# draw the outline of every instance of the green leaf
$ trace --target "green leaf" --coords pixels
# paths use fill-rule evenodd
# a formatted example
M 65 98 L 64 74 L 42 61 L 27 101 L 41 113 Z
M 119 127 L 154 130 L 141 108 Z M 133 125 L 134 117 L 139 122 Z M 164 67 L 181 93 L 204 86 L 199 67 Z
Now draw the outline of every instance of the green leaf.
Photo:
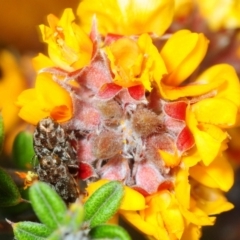
M 5 207 L 17 205 L 18 203 L 22 202 L 22 199 L 19 191 L 16 185 L 13 180 L 4 169 L 0 168 L 0 207 Z
M 20 240 L 43 240 L 45 239 L 51 234 L 51 230 L 45 225 L 39 223 L 24 221 L 26 222 L 12 223 L 11 223 L 12 225 L 15 238 L 15 239 Z
M 42 223 L 43 223 L 48 227 L 53 230 L 54 230 L 60 226 L 61 222 L 62 222 L 67 210 L 67 208 L 65 204 L 61 198 L 50 186 L 43 182 L 35 182 L 31 187 L 29 191 L 29 195 L 32 206 L 36 214 Z
M 93 195 L 88 199 L 84 205 L 85 215 L 84 221 L 88 221 L 90 225 L 91 228 L 96 226 L 97 225 L 104 223 L 107 221 L 115 214 L 119 207 L 124 194 L 124 190 L 123 185 L 119 182 L 115 181 L 111 181 L 103 186 L 93 193 Z
M 33 145 L 33 137 L 31 133 L 26 131 L 21 131 L 16 137 L 13 144 L 13 148 L 12 152 L 13 156 L 13 161 L 16 167 L 23 170 L 30 169 L 32 169 L 32 159 L 35 154 L 34 152 Z
M 64 217 L 62 224 L 63 225 L 64 225 L 71 229 L 71 233 L 72 232 L 78 231 L 83 221 L 84 217 L 84 212 L 83 205 L 79 202 L 81 201 L 77 201 L 76 203 L 71 204 L 69 209 L 67 213 Z
M 127 240 L 131 240 L 131 238 L 127 231 L 121 227 L 116 225 L 109 225 L 105 224 L 103 225 L 99 225 L 91 229 L 91 230 L 89 233 L 90 236 L 94 239 L 103 239 L 107 238 L 110 239 Z
M 3 147 L 4 137 L 4 129 L 3 118 L 1 112 L 0 113 L 0 154 L 1 152 Z

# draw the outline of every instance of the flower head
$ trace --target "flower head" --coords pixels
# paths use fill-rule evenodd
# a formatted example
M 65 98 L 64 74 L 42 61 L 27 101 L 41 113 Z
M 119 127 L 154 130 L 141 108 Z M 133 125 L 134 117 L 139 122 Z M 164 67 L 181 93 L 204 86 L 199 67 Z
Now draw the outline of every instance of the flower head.
M 27 122 L 35 125 L 43 118 L 49 116 L 53 119 L 59 122 L 63 122 L 71 119 L 72 115 L 72 101 L 70 96 L 68 92 L 52 80 L 48 74 L 41 74 L 37 76 L 35 88 L 26 90 L 22 92 L 18 98 L 17 103 L 16 103 L 21 109 L 18 115 Z M 49 89 L 51 89 L 51 94 L 49 94 Z
M 92 44 L 90 39 L 83 31 L 74 21 L 75 18 L 72 9 L 65 9 L 60 20 L 52 14 L 48 15 L 47 19 L 50 27 L 43 25 L 39 26 L 42 36 L 44 42 L 48 44 L 48 54 L 51 59 L 57 66 L 67 70 L 72 70 L 77 68 L 81 68 L 88 64 L 90 60 L 91 56 L 92 48 Z
M 73 18 L 68 9 L 59 24 L 66 30 L 62 31 L 55 23 L 59 21 L 54 18 L 50 21 L 50 29 L 46 28 L 43 34 L 49 42 L 50 69 L 41 71 L 37 79 L 36 88 L 22 93 L 17 104 L 22 107 L 19 115 L 33 123 L 49 115 L 58 122 L 69 121 L 62 127 L 77 133 L 77 157 L 80 164 L 79 178 L 89 183 L 87 190 L 89 195 L 105 181 L 118 180 L 125 185 L 125 197 L 118 213 L 146 235 L 155 239 L 173 240 L 180 239 L 199 239 L 201 226 L 214 225 L 215 218 L 210 215 L 229 210 L 233 207 L 223 196 L 222 192 L 229 190 L 233 182 L 233 172 L 231 167 L 223 157 L 223 152 L 226 148 L 228 139 L 227 129 L 236 125 L 240 104 L 240 88 L 237 76 L 233 68 L 225 64 L 216 65 L 199 74 L 197 70 L 207 51 L 208 41 L 203 34 L 182 30 L 163 38 L 160 37 L 170 24 L 173 10 L 172 1 L 152 1 L 148 2 L 138 1 L 101 1 L 93 2 L 84 0 L 79 6 L 80 27 L 72 24 Z M 89 62 L 78 65 L 82 55 L 78 48 L 77 28 L 83 29 L 90 38 L 92 46 Z M 68 82 L 73 79 L 79 84 L 79 88 L 72 88 Z M 153 40 L 154 34 L 158 35 L 160 43 L 158 48 Z M 226 181 L 221 180 L 223 168 L 226 173 Z M 48 89 L 52 89 L 50 95 Z

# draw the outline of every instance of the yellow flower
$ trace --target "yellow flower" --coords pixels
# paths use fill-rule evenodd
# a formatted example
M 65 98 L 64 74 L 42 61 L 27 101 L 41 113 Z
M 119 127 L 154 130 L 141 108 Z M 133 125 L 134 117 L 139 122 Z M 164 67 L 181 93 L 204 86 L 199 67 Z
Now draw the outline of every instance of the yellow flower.
M 160 50 L 154 44 L 153 37 L 162 35 L 172 21 L 173 1 L 104 1 L 91 1 L 83 0 L 78 7 L 81 28 L 74 23 L 74 16 L 70 9 L 65 10 L 60 20 L 50 14 L 48 18 L 50 27 L 40 26 L 44 41 L 48 44 L 49 58 L 40 54 L 34 61 L 34 67 L 42 72 L 37 76 L 36 87 L 25 91 L 19 96 L 17 104 L 21 109 L 19 115 L 25 120 L 33 124 L 48 116 L 59 122 L 63 122 L 72 118 L 72 127 L 81 132 L 90 133 L 78 139 L 79 150 L 77 155 L 80 165 L 80 174 L 85 181 L 97 177 L 102 180 L 88 184 L 87 191 L 89 196 L 108 180 L 117 180 L 126 184 L 124 199 L 114 220 L 120 215 L 144 234 L 153 239 L 170 240 L 194 240 L 200 238 L 200 230 L 202 226 L 214 224 L 215 217 L 211 216 L 231 209 L 233 205 L 227 201 L 221 192 L 229 190 L 233 183 L 233 170 L 221 153 L 226 149 L 228 138 L 227 129 L 236 125 L 240 104 L 240 88 L 238 78 L 233 68 L 225 64 L 219 64 L 208 69 L 198 76 L 197 70 L 207 51 L 208 41 L 203 34 L 182 30 L 170 35 L 169 39 L 162 41 Z M 68 82 L 62 82 L 71 94 L 58 84 L 66 74 L 66 80 L 73 79 L 81 86 L 77 89 L 67 86 Z M 48 73 L 44 72 L 44 67 L 50 67 Z M 98 31 L 104 36 L 99 39 Z M 225 175 L 224 182 L 222 178 L 223 170 Z
M 187 123 L 194 136 L 197 149 L 205 165 L 209 164 L 218 156 L 220 152 L 226 149 L 226 142 L 228 139 L 228 135 L 224 129 L 234 126 L 237 122 L 237 117 L 240 104 L 240 97 L 239 80 L 233 68 L 229 65 L 221 64 L 208 69 L 201 75 L 197 79 L 191 87 L 197 89 L 204 88 L 207 84 L 213 87 L 202 93 L 203 94 L 210 94 L 211 97 L 206 97 L 199 101 L 191 105 L 191 106 L 187 112 Z
M 4 128 L 5 134 L 12 130 L 16 125 L 20 119 L 17 119 L 18 108 L 16 107 L 14 103 L 16 100 L 18 94 L 26 88 L 26 82 L 24 78 L 23 74 L 18 63 L 14 56 L 10 51 L 6 50 L 2 50 L 0 53 L 0 67 L 1 71 L 0 75 L 0 110 L 2 114 L 4 123 Z
M 118 212 L 123 218 L 151 239 L 166 240 L 173 240 L 177 239 L 186 240 L 192 240 L 199 239 L 201 234 L 200 227 L 206 225 L 211 225 L 215 222 L 215 217 L 210 217 L 207 215 L 217 214 L 231 209 L 233 205 L 227 201 L 220 191 L 216 189 L 211 189 L 200 184 L 195 181 L 191 180 L 191 185 L 187 182 L 188 175 L 187 170 L 180 170 L 176 177 L 176 192 L 164 189 L 144 198 L 142 195 L 126 186 L 125 189 L 125 194 L 121 205 Z M 85 201 L 100 187 L 109 180 L 100 180 L 96 182 L 90 183 L 87 188 L 88 197 L 83 200 Z M 191 195 L 186 192 L 191 190 Z
M 160 53 L 166 65 L 167 70 L 168 74 L 162 81 L 163 87 L 168 88 L 169 86 L 174 87 L 180 85 L 186 78 L 190 76 L 193 72 L 199 65 L 206 53 L 209 40 L 208 41 L 203 34 L 192 33 L 188 30 L 180 30 L 172 35 L 163 47 Z M 180 97 L 174 93 L 170 96 L 169 94 L 165 96 L 165 89 L 161 92 L 163 96 L 171 100 L 176 99 Z
M 171 36 L 162 49 L 160 53 L 166 65 L 168 73 L 160 80 L 158 84 L 161 96 L 165 99 L 172 100 L 176 100 L 180 98 L 188 98 L 190 103 L 186 113 L 186 122 L 194 137 L 196 146 L 201 158 L 206 165 L 210 164 L 222 151 L 226 149 L 226 143 L 228 139 L 228 135 L 224 129 L 235 125 L 237 120 L 237 114 L 239 110 L 240 102 L 240 90 L 238 78 L 234 70 L 231 66 L 224 64 L 220 64 L 212 67 L 204 72 L 188 85 L 184 82 L 196 68 L 202 60 L 207 50 L 208 40 L 201 34 L 192 33 L 186 30 L 181 30 Z M 176 54 L 172 58 L 172 52 Z
M 137 41 L 131 39 L 126 37 L 121 38 L 113 43 L 109 46 L 105 48 L 106 52 L 111 64 L 111 69 L 114 75 L 114 83 L 120 86 L 128 88 L 137 85 L 142 84 L 147 91 L 151 91 L 152 87 L 151 88 L 152 82 L 156 81 L 162 77 L 166 72 L 166 68 L 162 59 L 158 52 L 157 48 L 154 46 L 150 37 L 148 34 L 142 34 Z
M 44 42 L 48 44 L 48 53 L 51 60 L 59 67 L 69 71 L 73 71 L 74 69 L 78 69 L 83 67 L 89 63 L 91 58 L 92 50 L 92 43 L 90 39 L 76 23 L 74 22 L 75 18 L 72 9 L 65 9 L 60 20 L 52 14 L 48 15 L 47 19 L 50 27 L 43 25 L 39 26 L 42 36 Z
M 214 31 L 220 30 L 221 28 L 225 28 L 229 29 L 238 28 L 240 27 L 240 18 L 239 14 L 240 8 L 240 2 L 237 0 L 227 1 L 221 0 L 203 1 L 197 0 L 196 2 L 202 16 L 205 18 L 208 23 L 209 27 Z
M 102 0 L 100 1 L 96 0 L 92 1 L 88 0 L 83 0 L 80 4 L 77 11 L 77 14 L 80 19 L 80 24 L 88 34 L 90 30 L 92 22 L 93 15 L 96 15 L 98 24 L 98 29 L 101 34 L 106 35 L 110 33 L 122 35 L 131 35 L 145 33 L 153 33 L 159 35 L 163 34 L 168 27 L 171 23 L 174 9 L 174 0 L 154 0 L 148 1 L 136 0 L 130 1 L 110 0 Z
M 55 120 L 55 121 L 62 122 L 69 120 L 72 116 L 73 107 L 72 106 L 72 100 L 68 92 L 51 79 L 51 75 L 44 73 L 37 76 L 35 88 L 26 90 L 21 93 L 18 99 L 16 104 L 21 108 L 19 114 L 19 116 L 27 122 L 36 125 L 41 119 L 49 116 Z

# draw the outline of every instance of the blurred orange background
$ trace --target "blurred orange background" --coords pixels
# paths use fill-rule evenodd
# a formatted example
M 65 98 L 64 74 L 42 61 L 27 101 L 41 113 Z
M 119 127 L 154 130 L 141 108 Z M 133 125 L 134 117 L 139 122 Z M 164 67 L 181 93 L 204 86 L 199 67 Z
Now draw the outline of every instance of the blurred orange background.
M 41 0 L 6 0 L 0 2 L 0 45 L 9 45 L 14 47 L 21 53 L 32 51 L 43 51 L 44 45 L 40 40 L 37 27 L 40 24 L 46 24 L 46 16 L 50 13 L 60 16 L 64 8 L 71 8 L 76 9 L 80 1 L 78 0 L 70 0 L 66 1 L 62 0 L 51 0 L 47 1 Z

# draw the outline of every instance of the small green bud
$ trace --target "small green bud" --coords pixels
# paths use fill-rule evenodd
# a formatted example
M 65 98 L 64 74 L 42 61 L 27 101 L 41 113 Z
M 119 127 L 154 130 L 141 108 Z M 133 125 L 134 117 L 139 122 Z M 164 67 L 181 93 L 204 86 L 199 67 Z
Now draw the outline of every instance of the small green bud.
M 32 133 L 31 133 L 27 131 L 21 131 L 16 137 L 13 144 L 13 152 L 12 150 L 13 157 L 13 161 L 16 167 L 22 170 L 28 170 L 32 169 L 32 160 L 35 154 L 34 152 L 33 145 L 33 140 Z

